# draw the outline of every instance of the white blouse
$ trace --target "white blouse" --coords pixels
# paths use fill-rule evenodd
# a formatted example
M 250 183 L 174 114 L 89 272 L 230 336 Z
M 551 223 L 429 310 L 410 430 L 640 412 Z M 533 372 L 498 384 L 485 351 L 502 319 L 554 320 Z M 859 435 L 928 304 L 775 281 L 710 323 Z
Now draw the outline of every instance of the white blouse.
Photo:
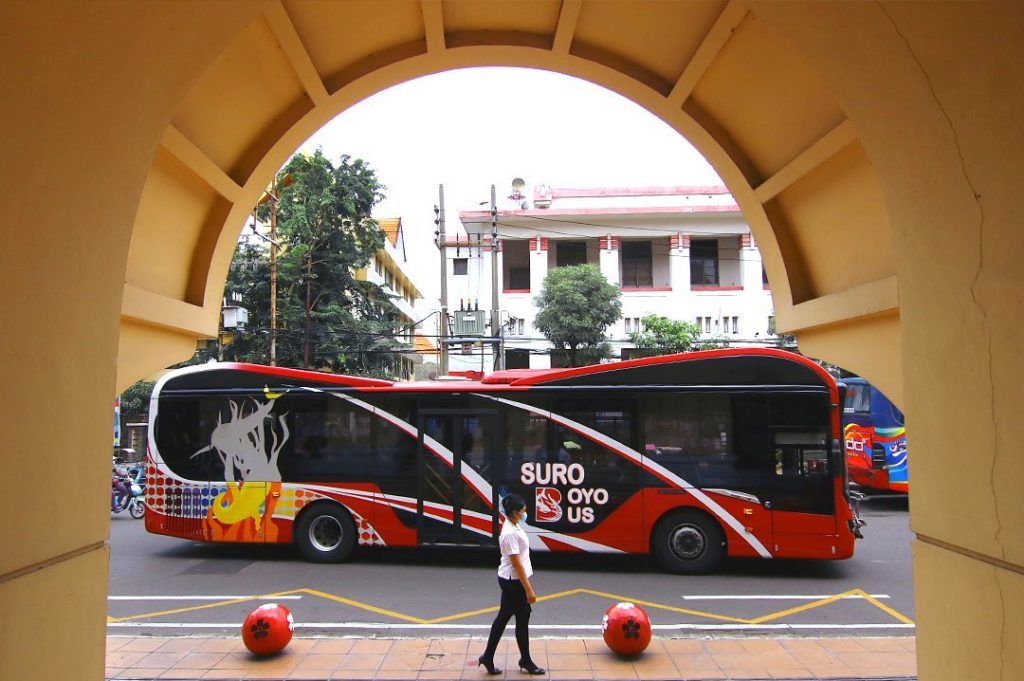
M 498 568 L 498 576 L 505 579 L 518 579 L 519 575 L 515 571 L 510 556 L 517 555 L 527 577 L 531 577 L 533 573 L 530 555 L 529 540 L 524 530 L 506 519 L 502 528 L 499 539 L 499 546 L 501 554 L 501 561 Z

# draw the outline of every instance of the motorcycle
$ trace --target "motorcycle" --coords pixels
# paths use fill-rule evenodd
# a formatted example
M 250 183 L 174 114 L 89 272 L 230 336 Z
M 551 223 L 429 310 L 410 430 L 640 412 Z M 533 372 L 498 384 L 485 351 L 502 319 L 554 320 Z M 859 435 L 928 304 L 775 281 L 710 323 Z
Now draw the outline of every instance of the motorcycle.
M 144 491 L 142 485 L 128 477 L 121 477 L 120 479 L 130 491 L 118 505 L 112 507 L 112 512 L 117 513 L 127 510 L 130 516 L 135 519 L 140 519 L 144 517 L 145 512 Z

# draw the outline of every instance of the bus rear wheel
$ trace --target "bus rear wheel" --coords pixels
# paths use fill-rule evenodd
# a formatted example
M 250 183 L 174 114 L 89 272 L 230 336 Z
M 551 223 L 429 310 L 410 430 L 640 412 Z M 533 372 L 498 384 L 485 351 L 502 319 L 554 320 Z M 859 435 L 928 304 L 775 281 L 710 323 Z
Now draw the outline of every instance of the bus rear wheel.
M 356 542 L 356 529 L 351 515 L 343 508 L 335 504 L 321 503 L 308 508 L 300 517 L 295 528 L 294 540 L 299 550 L 308 561 L 319 563 L 336 563 L 345 561 L 351 554 Z
M 724 534 L 719 524 L 705 514 L 695 510 L 681 509 L 669 513 L 658 523 L 652 540 L 654 553 L 659 562 L 666 571 L 675 574 L 704 574 L 713 571 L 724 556 L 726 547 Z

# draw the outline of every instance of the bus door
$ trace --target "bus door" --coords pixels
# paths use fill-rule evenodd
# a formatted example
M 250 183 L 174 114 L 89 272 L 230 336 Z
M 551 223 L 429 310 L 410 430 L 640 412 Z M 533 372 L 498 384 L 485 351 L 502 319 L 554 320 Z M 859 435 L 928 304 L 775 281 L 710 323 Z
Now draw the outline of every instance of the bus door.
M 494 412 L 466 411 L 421 411 L 419 419 L 417 484 L 418 488 L 417 519 L 418 541 L 422 544 L 444 544 L 495 545 L 498 531 L 496 508 L 497 496 L 492 484 L 497 442 L 497 420 Z
M 835 535 L 838 531 L 836 524 L 835 476 L 841 475 L 841 471 L 832 471 L 832 462 L 837 458 L 829 455 L 832 444 L 828 426 L 829 410 L 827 399 L 820 395 L 776 393 L 770 396 L 770 434 L 775 470 L 775 482 L 770 496 L 774 537 L 778 557 L 806 557 L 820 554 L 822 538 Z

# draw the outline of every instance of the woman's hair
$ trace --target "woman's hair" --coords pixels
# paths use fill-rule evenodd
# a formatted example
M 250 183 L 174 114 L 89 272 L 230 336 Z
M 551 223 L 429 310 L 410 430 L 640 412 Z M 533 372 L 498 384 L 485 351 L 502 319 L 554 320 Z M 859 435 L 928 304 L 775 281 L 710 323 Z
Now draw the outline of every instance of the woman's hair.
M 526 504 L 524 499 L 520 496 L 516 494 L 509 494 L 502 500 L 502 508 L 506 516 L 511 516 L 511 514 L 521 509 L 525 508 Z

